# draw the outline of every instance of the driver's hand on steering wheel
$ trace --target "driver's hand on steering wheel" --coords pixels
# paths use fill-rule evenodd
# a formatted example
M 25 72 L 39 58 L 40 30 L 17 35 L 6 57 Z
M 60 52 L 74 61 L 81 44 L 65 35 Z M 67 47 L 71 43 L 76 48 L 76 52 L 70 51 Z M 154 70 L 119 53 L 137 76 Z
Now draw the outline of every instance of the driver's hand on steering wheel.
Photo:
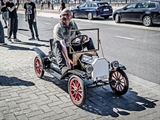
M 89 37 L 87 35 L 83 35 L 82 36 L 81 34 L 76 37 L 80 37 L 78 38 L 83 39 L 83 43 L 85 43 L 89 41 Z M 83 37 L 84 38 L 82 38 L 82 37 Z
M 84 43 L 85 43 L 89 41 L 89 37 L 88 36 L 84 39 Z

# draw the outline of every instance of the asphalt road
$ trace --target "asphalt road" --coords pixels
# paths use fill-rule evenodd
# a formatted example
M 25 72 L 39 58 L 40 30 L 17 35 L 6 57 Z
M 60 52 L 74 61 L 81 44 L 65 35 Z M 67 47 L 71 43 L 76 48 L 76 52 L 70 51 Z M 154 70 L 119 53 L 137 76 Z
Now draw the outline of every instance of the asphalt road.
M 107 20 L 97 20 L 89 21 L 85 19 L 75 19 L 80 29 L 81 28 L 99 28 L 100 30 L 100 39 L 102 43 L 103 51 L 105 56 L 109 61 L 116 60 L 117 60 L 122 64 L 126 66 L 127 70 L 126 72 L 143 79 L 149 81 L 159 84 L 160 84 L 160 46 L 160 36 L 159 31 L 160 26 L 156 25 L 152 27 L 147 28 L 140 24 L 127 23 L 123 24 L 117 24 L 115 25 L 111 19 Z M 50 18 L 42 17 L 38 16 L 37 20 L 38 22 L 38 26 L 40 38 L 42 40 L 47 41 L 52 38 L 52 33 L 54 25 L 60 20 L 56 18 Z M 30 36 L 30 33 L 28 28 L 28 24 L 24 21 L 24 15 L 20 14 L 19 15 L 19 30 L 18 32 L 24 35 L 29 36 Z M 89 32 L 90 36 L 94 39 L 95 35 L 93 32 Z M 108 23 L 112 23 L 110 24 L 104 24 L 105 22 Z M 45 43 L 48 44 L 48 42 Z

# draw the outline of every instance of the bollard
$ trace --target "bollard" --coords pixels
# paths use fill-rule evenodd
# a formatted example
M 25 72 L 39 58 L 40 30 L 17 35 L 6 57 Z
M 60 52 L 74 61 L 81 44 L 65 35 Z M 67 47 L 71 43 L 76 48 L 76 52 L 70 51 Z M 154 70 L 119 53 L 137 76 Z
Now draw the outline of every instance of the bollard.
M 0 19 L 0 43 L 4 43 L 4 30 Z

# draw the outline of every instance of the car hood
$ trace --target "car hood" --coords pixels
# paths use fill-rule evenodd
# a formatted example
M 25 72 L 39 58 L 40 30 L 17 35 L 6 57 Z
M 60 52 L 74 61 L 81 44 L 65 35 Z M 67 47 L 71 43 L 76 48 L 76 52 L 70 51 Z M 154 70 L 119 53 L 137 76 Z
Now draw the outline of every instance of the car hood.
M 79 8 L 72 8 L 69 10 L 77 10 Z

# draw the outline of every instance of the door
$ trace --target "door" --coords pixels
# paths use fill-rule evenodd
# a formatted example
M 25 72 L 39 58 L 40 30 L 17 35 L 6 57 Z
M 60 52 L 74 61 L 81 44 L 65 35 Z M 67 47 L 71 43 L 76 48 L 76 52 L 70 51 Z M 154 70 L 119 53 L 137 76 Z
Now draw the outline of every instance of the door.
M 133 20 L 133 11 L 135 8 L 137 4 L 138 3 L 132 3 L 130 4 L 129 4 L 125 7 L 123 9 L 121 13 L 121 18 L 122 20 L 131 21 Z
M 145 9 L 146 3 L 138 3 L 135 9 L 133 9 L 132 13 L 133 17 L 132 15 L 133 21 L 139 22 L 137 21 L 142 21 L 142 16 L 145 14 L 146 8 Z

